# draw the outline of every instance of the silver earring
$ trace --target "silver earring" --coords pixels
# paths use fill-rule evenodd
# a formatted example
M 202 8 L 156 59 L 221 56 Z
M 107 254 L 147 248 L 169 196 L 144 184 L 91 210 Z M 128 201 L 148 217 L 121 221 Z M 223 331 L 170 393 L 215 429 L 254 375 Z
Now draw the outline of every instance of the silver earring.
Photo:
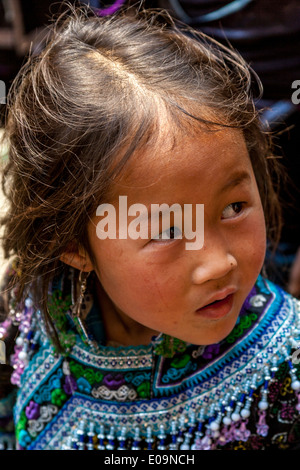
M 90 272 L 86 272 L 80 271 L 79 278 L 80 287 L 80 291 L 76 301 L 75 302 L 76 285 L 75 276 L 73 276 L 73 281 L 72 286 L 73 284 L 72 293 L 72 301 L 73 305 L 71 310 L 73 319 L 75 319 L 78 323 L 86 339 L 89 340 L 89 338 L 81 317 L 81 312 L 84 296 L 86 290 L 87 284 L 87 280 L 90 274 Z

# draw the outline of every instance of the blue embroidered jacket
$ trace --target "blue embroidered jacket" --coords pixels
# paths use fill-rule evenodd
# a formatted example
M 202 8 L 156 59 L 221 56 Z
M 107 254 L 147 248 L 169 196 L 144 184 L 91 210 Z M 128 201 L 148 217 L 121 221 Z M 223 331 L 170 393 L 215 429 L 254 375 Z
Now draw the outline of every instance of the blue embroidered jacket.
M 65 314 L 68 307 L 61 284 L 53 285 L 53 302 L 50 310 L 63 329 L 62 339 L 68 346 L 66 354 L 58 354 L 46 335 L 41 315 L 28 299 L 18 327 L 18 338 L 11 360 L 15 368 L 12 377 L 15 388 L 11 394 L 0 401 L 0 439 L 3 449 L 15 445 L 19 449 L 179 449 L 300 449 L 300 371 L 298 353 L 300 346 L 300 307 L 298 301 L 270 282 L 260 276 L 244 304 L 237 323 L 231 333 L 220 343 L 204 347 L 179 343 L 175 354 L 170 354 L 172 339 L 160 336 L 147 346 L 123 347 L 106 346 L 99 308 L 91 293 L 89 312 L 86 317 L 86 326 L 96 346 L 84 340 L 78 332 L 74 321 Z

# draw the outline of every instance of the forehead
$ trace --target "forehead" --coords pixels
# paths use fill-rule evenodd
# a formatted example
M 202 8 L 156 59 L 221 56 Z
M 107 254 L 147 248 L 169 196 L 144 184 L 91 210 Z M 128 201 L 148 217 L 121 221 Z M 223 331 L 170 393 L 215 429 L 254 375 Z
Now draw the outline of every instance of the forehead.
M 191 132 L 176 129 L 175 131 L 166 126 L 153 146 L 149 145 L 132 155 L 124 168 L 122 173 L 112 186 L 112 195 L 117 197 L 121 194 L 139 193 L 143 196 L 163 194 L 169 195 L 178 188 L 188 191 L 191 185 L 215 186 L 232 173 L 239 170 L 253 172 L 244 137 L 240 130 L 221 127 L 210 129 L 195 129 Z

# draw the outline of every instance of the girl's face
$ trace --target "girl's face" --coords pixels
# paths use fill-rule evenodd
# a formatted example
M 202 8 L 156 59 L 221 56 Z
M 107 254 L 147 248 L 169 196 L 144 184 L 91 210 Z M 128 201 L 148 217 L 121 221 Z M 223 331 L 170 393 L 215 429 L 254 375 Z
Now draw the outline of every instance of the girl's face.
M 263 210 L 253 170 L 242 133 L 237 130 L 222 129 L 215 132 L 199 131 L 197 135 L 184 135 L 173 148 L 167 134 L 160 150 L 152 154 L 150 149 L 131 159 L 122 178 L 113 187 L 116 196 L 110 202 L 115 206 L 117 215 L 119 195 L 127 196 L 127 206 L 140 202 L 148 208 L 152 204 L 192 204 L 204 204 L 204 243 L 201 249 L 187 250 L 184 233 L 178 237 L 178 229 L 171 229 L 169 239 L 118 239 L 118 218 L 117 223 L 117 239 L 99 240 L 95 228 L 102 217 L 95 216 L 88 228 L 90 244 L 96 263 L 93 267 L 99 279 L 99 298 L 105 325 L 110 339 L 118 340 L 124 344 L 144 344 L 150 341 L 153 334 L 162 332 L 194 344 L 205 345 L 218 342 L 228 335 L 235 325 L 242 306 L 256 280 L 264 261 L 266 237 Z M 135 218 L 128 216 L 128 224 Z M 161 227 L 161 231 L 166 230 L 166 226 Z

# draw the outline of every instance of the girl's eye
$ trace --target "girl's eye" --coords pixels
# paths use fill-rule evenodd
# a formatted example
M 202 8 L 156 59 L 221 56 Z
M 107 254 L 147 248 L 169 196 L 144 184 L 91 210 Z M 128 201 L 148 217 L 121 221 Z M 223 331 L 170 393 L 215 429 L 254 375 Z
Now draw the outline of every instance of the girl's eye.
M 160 233 L 156 236 L 151 239 L 151 241 L 163 241 L 175 239 L 181 239 L 182 237 L 182 231 L 177 227 L 173 226 Z
M 232 203 L 225 207 L 225 208 L 222 213 L 222 219 L 228 219 L 236 217 L 243 209 L 245 204 L 244 202 L 234 202 L 236 203 Z

